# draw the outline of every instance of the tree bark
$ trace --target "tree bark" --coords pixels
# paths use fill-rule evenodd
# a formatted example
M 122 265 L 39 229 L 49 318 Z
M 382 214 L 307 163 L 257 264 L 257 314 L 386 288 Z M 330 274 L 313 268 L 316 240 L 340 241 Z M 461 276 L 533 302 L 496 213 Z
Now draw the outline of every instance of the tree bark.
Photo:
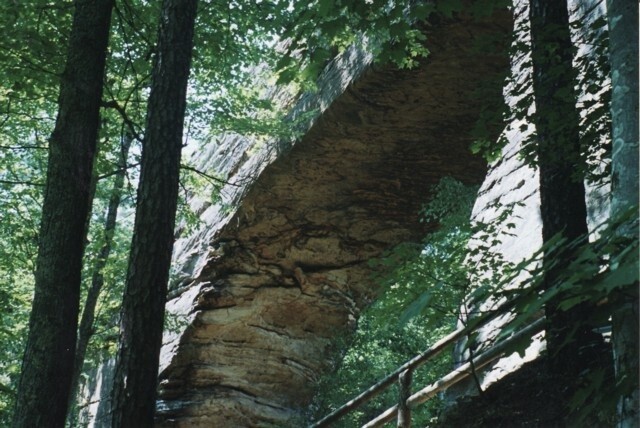
M 533 76 L 533 83 L 536 111 L 533 117 L 537 135 L 537 159 L 539 163 L 541 211 L 543 243 L 549 243 L 553 237 L 560 235 L 573 245 L 588 245 L 588 234 L 584 179 L 585 164 L 580 155 L 579 117 L 574 86 L 575 72 L 572 66 L 572 51 L 567 4 L 566 0 L 531 0 L 530 6 Z M 545 310 L 548 322 L 546 339 L 552 369 L 555 374 L 574 381 L 584 369 L 590 366 L 593 357 L 589 354 L 600 340 L 587 321 L 589 317 L 589 308 L 583 304 L 566 311 L 559 310 L 558 305 L 563 300 L 561 296 L 548 303 Z M 559 248 L 546 250 L 543 260 L 545 270 L 544 289 L 550 289 L 561 280 L 563 269 L 572 258 L 571 246 L 564 245 Z M 581 290 L 571 290 L 575 295 Z
M 168 277 L 174 238 L 175 215 L 177 203 L 180 161 L 187 86 L 192 52 L 197 0 L 164 0 L 161 13 L 157 53 L 155 60 L 147 114 L 146 133 L 143 142 L 140 183 L 138 189 L 136 217 L 122 310 L 120 343 L 117 358 L 112 401 L 113 410 L 112 427 L 152 427 L 155 408 L 159 354 L 161 346 Z
M 29 324 L 29 334 L 23 361 L 13 422 L 14 427 L 64 426 L 71 383 L 78 319 L 82 258 L 86 233 L 85 225 L 90 202 L 90 183 L 99 127 L 99 111 L 102 94 L 108 40 L 113 0 L 76 1 L 65 69 L 62 76 L 58 103 L 59 109 L 54 130 L 50 138 L 47 177 L 40 230 L 40 240 L 35 277 L 35 290 Z
M 611 217 L 616 218 L 630 209 L 638 210 L 639 179 L 638 162 L 639 139 L 638 128 L 638 2 L 634 0 L 608 0 L 607 5 L 608 12 L 612 93 L 611 105 L 613 150 L 612 155 L 612 198 Z M 621 291 L 614 299 L 614 311 L 612 315 L 612 340 L 616 380 L 618 384 L 626 385 L 619 399 L 617 407 L 618 427 L 623 428 L 639 427 L 639 414 L 638 380 L 639 374 L 639 303 L 638 281 Z M 638 224 L 635 220 L 628 228 L 617 231 L 621 236 L 638 240 Z
M 118 211 L 120 204 L 125 179 L 128 153 L 132 140 L 132 136 L 124 135 L 121 142 L 120 158 L 117 165 L 118 171 L 115 176 L 107 210 L 103 233 L 103 243 L 99 253 L 94 263 L 91 284 L 88 291 L 78 330 L 78 337 L 75 355 L 74 369 L 69 400 L 69 411 L 68 420 L 77 416 L 71 412 L 78 398 L 79 382 L 89 342 L 94 333 L 95 309 L 104 284 L 104 269 L 112 249 Z

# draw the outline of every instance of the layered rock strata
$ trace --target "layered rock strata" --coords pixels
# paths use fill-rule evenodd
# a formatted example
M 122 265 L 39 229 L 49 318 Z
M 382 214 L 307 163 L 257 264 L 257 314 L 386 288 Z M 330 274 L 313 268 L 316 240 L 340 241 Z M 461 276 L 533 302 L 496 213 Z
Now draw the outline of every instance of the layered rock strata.
M 176 246 L 176 281 L 168 304 L 169 320 L 161 364 L 158 426 L 216 426 L 223 427 L 300 425 L 301 409 L 311 401 L 314 381 L 328 368 L 333 351 L 332 340 L 355 327 L 359 311 L 375 298 L 378 291 L 367 262 L 400 243 L 419 240 L 430 226 L 420 222 L 419 209 L 429 198 L 430 187 L 447 175 L 468 183 L 480 183 L 487 169 L 481 159 L 470 154 L 471 132 L 486 100 L 473 95 L 478 89 L 507 69 L 508 61 L 497 47 L 490 52 L 477 49 L 478 42 L 508 33 L 510 22 L 507 14 L 481 21 L 462 16 L 435 24 L 428 30 L 429 57 L 419 69 L 402 71 L 370 64 L 372 58 L 360 50 L 351 50 L 329 66 L 319 93 L 300 100 L 297 108 L 320 111 L 303 137 L 292 145 L 257 145 L 237 136 L 203 154 L 202 167 L 214 165 L 233 183 L 222 190 L 227 206 L 202 204 L 198 207 L 205 225 L 193 236 L 181 239 Z M 494 84 L 483 96 L 500 99 L 500 86 Z M 216 154 L 226 153 L 224 162 Z

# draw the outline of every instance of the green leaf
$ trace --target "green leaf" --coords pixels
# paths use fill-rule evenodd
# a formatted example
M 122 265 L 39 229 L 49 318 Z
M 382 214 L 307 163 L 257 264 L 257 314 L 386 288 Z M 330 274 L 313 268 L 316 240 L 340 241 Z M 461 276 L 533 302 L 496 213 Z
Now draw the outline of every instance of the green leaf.
M 458 12 L 462 10 L 462 0 L 441 0 L 436 3 L 436 9 L 446 17 L 451 18 L 455 12 Z
M 431 290 L 428 290 L 424 292 L 406 308 L 400 317 L 399 321 L 400 325 L 405 325 L 412 319 L 421 314 L 430 303 L 433 297 L 433 294 Z

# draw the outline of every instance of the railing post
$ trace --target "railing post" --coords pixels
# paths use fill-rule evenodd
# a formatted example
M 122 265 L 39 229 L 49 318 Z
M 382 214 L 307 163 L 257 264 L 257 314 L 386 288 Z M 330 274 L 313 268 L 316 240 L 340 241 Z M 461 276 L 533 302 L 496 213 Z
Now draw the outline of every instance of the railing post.
M 398 379 L 399 381 L 399 397 L 397 419 L 397 428 L 410 428 L 411 424 L 411 411 L 406 402 L 411 395 L 412 369 L 407 369 L 400 374 Z

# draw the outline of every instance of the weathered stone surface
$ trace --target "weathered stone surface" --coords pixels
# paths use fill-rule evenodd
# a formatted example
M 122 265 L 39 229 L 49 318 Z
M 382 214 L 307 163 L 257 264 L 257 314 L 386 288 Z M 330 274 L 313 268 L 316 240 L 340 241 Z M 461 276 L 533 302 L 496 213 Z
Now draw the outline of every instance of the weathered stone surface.
M 516 264 L 531 258 L 542 246 L 542 222 L 540 214 L 539 176 L 538 169 L 526 164 L 519 156 L 524 143 L 534 131 L 534 126 L 525 120 L 514 120 L 506 126 L 502 136 L 508 141 L 501 158 L 491 165 L 479 192 L 471 215 L 474 220 L 490 223 L 508 206 L 517 203 L 507 221 L 515 226 L 500 237 L 500 243 L 493 245 L 493 250 L 501 254 L 505 261 Z M 574 28 L 572 38 L 578 49 L 577 56 L 589 58 L 591 62 L 596 63 L 598 52 L 593 49 L 593 44 L 584 42 L 593 39 L 593 30 L 588 26 L 606 13 L 604 2 L 597 0 L 582 1 L 568 0 L 571 20 L 580 24 Z M 526 363 L 536 359 L 545 348 L 544 333 L 537 334 L 523 357 L 515 353 L 500 359 L 485 369 L 479 376 L 479 383 L 484 389 L 518 369 Z M 589 230 L 592 234 L 597 233 L 596 228 L 608 217 L 610 184 L 607 179 L 597 183 L 586 183 Z M 518 82 L 531 80 L 530 53 L 526 52 L 512 59 L 512 74 Z M 480 341 L 488 343 L 498 334 L 511 317 L 506 315 L 484 326 L 479 333 Z M 514 1 L 514 28 L 528 29 L 528 0 Z M 468 381 L 453 388 L 448 395 L 453 399 L 466 395 L 478 394 L 475 382 Z M 512 109 L 525 97 L 532 94 L 532 89 L 517 97 L 513 95 L 513 86 L 506 86 L 505 91 L 506 101 Z M 531 276 L 524 270 L 509 287 L 522 287 Z M 517 35 L 518 42 L 529 44 L 529 31 L 522 30 Z M 480 306 L 485 310 L 496 306 L 496 302 L 485 302 Z M 463 360 L 469 356 L 457 352 L 456 359 Z M 582 104 L 587 96 L 582 92 L 577 103 Z M 608 78 L 603 76 L 602 87 L 609 86 Z M 535 106 L 529 105 L 529 111 L 533 112 Z
M 483 101 L 472 96 L 484 80 L 504 71 L 509 64 L 501 54 L 476 51 L 474 42 L 484 37 L 505 34 L 511 28 L 507 13 L 480 23 L 465 16 L 435 24 L 429 31 L 430 58 L 418 70 L 400 71 L 369 64 L 371 59 L 361 51 L 348 51 L 341 67 L 334 64 L 320 94 L 301 99 L 307 108 L 318 106 L 322 114 L 316 117 L 306 135 L 290 148 L 285 145 L 258 146 L 238 138 L 229 147 L 222 143 L 203 165 L 215 163 L 231 182 L 250 184 L 222 189 L 225 201 L 239 206 L 236 211 L 226 211 L 223 206 L 199 206 L 205 223 L 199 234 L 176 243 L 176 281 L 167 307 L 177 331 L 167 331 L 161 364 L 158 426 L 299 426 L 300 410 L 310 401 L 313 383 L 326 367 L 332 353 L 332 339 L 354 327 L 360 309 L 373 299 L 377 292 L 366 261 L 401 242 L 420 239 L 429 226 L 419 222 L 419 208 L 429 197 L 429 188 L 445 175 L 467 182 L 480 182 L 485 175 L 485 163 L 469 153 L 470 135 Z M 233 158 L 223 162 L 216 157 L 222 154 Z M 499 89 L 491 96 L 500 97 Z

